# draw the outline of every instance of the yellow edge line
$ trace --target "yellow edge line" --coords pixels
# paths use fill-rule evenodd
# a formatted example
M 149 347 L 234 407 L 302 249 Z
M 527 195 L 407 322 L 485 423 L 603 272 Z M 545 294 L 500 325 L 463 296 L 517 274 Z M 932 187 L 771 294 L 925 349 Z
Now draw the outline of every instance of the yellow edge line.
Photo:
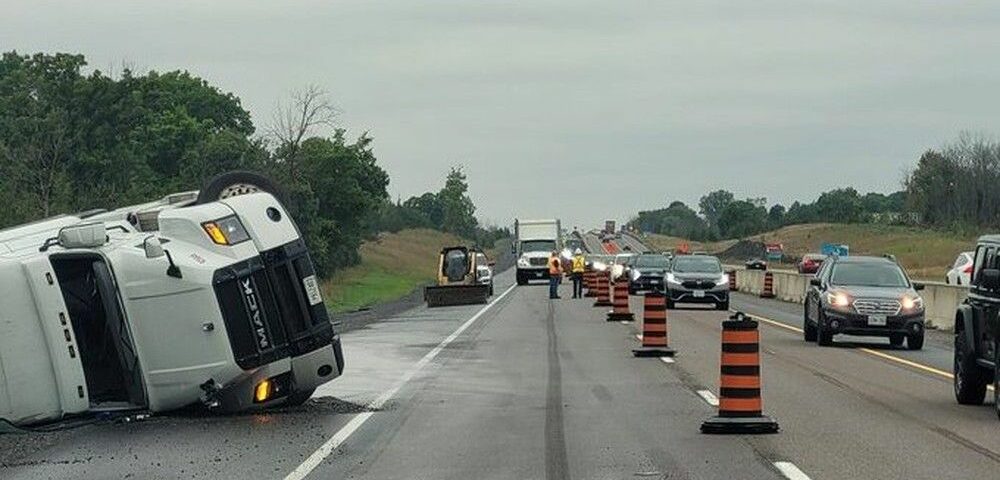
M 945 378 L 950 380 L 953 379 L 953 374 L 942 370 L 878 351 L 867 348 L 858 348 L 857 350 L 880 358 L 904 365 Z M 773 326 L 800 333 L 803 333 L 802 329 L 760 316 L 747 314 L 750 317 Z

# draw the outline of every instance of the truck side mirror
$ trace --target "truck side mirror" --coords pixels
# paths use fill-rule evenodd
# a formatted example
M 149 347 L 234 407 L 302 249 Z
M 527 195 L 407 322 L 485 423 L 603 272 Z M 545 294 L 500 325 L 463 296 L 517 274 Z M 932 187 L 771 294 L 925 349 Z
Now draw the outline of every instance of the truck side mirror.
M 978 283 L 980 287 L 989 290 L 997 290 L 1000 286 L 1000 270 L 989 268 L 981 271 L 978 277 Z
M 164 250 L 160 241 L 157 237 L 151 235 L 151 236 L 145 238 L 143 242 L 143 246 L 146 258 L 151 259 L 159 258 L 165 255 Z
M 921 291 L 925 289 L 925 285 L 922 283 L 914 283 L 913 285 L 913 289 L 916 291 Z
M 58 235 L 58 241 L 59 245 L 66 249 L 81 248 L 94 248 L 102 246 L 108 241 L 105 224 L 102 222 L 94 222 L 68 226 L 59 230 Z
M 814 278 L 810 278 L 809 284 L 813 286 L 820 287 L 822 286 L 822 281 L 818 278 L 812 277 Z

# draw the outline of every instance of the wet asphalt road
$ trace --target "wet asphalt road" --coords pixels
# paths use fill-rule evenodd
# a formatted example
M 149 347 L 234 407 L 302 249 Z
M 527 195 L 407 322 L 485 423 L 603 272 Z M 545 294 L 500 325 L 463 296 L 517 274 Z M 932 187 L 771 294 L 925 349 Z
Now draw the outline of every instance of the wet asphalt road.
M 717 392 L 720 324 L 728 313 L 698 308 L 669 310 L 670 343 L 678 352 L 675 363 L 631 357 L 640 325 L 604 321 L 605 308 L 592 308 L 590 299 L 572 300 L 565 285 L 562 300 L 548 301 L 543 284 L 515 288 L 483 312 L 483 306 L 411 309 L 343 335 L 348 368 L 343 377 L 325 386 L 306 407 L 262 414 L 233 416 L 169 415 L 129 424 L 103 423 L 50 434 L 0 435 L 0 478 L 283 478 L 296 471 L 294 478 L 465 479 L 784 478 L 774 462 L 788 462 L 812 478 L 997 478 L 1000 467 L 1000 425 L 990 407 L 966 407 L 955 404 L 947 377 L 884 356 L 951 371 L 941 360 L 950 355 L 948 335 L 933 333 L 924 352 L 909 352 L 876 345 L 870 354 L 853 342 L 826 349 L 803 341 L 795 326 L 801 322 L 801 306 L 735 294 L 732 306 L 766 318 L 761 327 L 765 411 L 781 423 L 782 433 L 764 436 L 708 436 L 698 433 L 700 423 L 715 411 L 696 391 Z M 498 297 L 511 283 L 512 271 L 497 276 Z M 641 297 L 631 297 L 633 312 L 641 313 Z M 334 438 L 335 448 L 313 455 Z

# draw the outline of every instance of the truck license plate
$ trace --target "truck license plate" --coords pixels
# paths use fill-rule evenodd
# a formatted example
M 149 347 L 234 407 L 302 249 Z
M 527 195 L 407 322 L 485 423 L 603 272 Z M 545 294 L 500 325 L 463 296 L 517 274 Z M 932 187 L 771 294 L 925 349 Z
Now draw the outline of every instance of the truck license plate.
M 322 298 L 315 275 L 311 275 L 302 279 L 303 285 L 310 303 L 310 305 L 316 305 L 322 303 Z
M 704 298 L 705 296 L 705 292 L 701 290 L 697 290 L 693 291 L 693 297 L 696 298 Z
M 870 315 L 868 318 L 868 326 L 886 326 L 887 322 L 886 316 L 882 315 Z

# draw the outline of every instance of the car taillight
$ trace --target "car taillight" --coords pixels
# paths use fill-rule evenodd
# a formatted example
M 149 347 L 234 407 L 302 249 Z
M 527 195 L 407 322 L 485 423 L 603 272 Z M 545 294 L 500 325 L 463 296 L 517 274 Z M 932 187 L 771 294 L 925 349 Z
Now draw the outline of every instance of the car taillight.
M 973 270 L 973 265 L 974 264 L 970 263 L 963 269 L 963 273 L 971 275 Z

